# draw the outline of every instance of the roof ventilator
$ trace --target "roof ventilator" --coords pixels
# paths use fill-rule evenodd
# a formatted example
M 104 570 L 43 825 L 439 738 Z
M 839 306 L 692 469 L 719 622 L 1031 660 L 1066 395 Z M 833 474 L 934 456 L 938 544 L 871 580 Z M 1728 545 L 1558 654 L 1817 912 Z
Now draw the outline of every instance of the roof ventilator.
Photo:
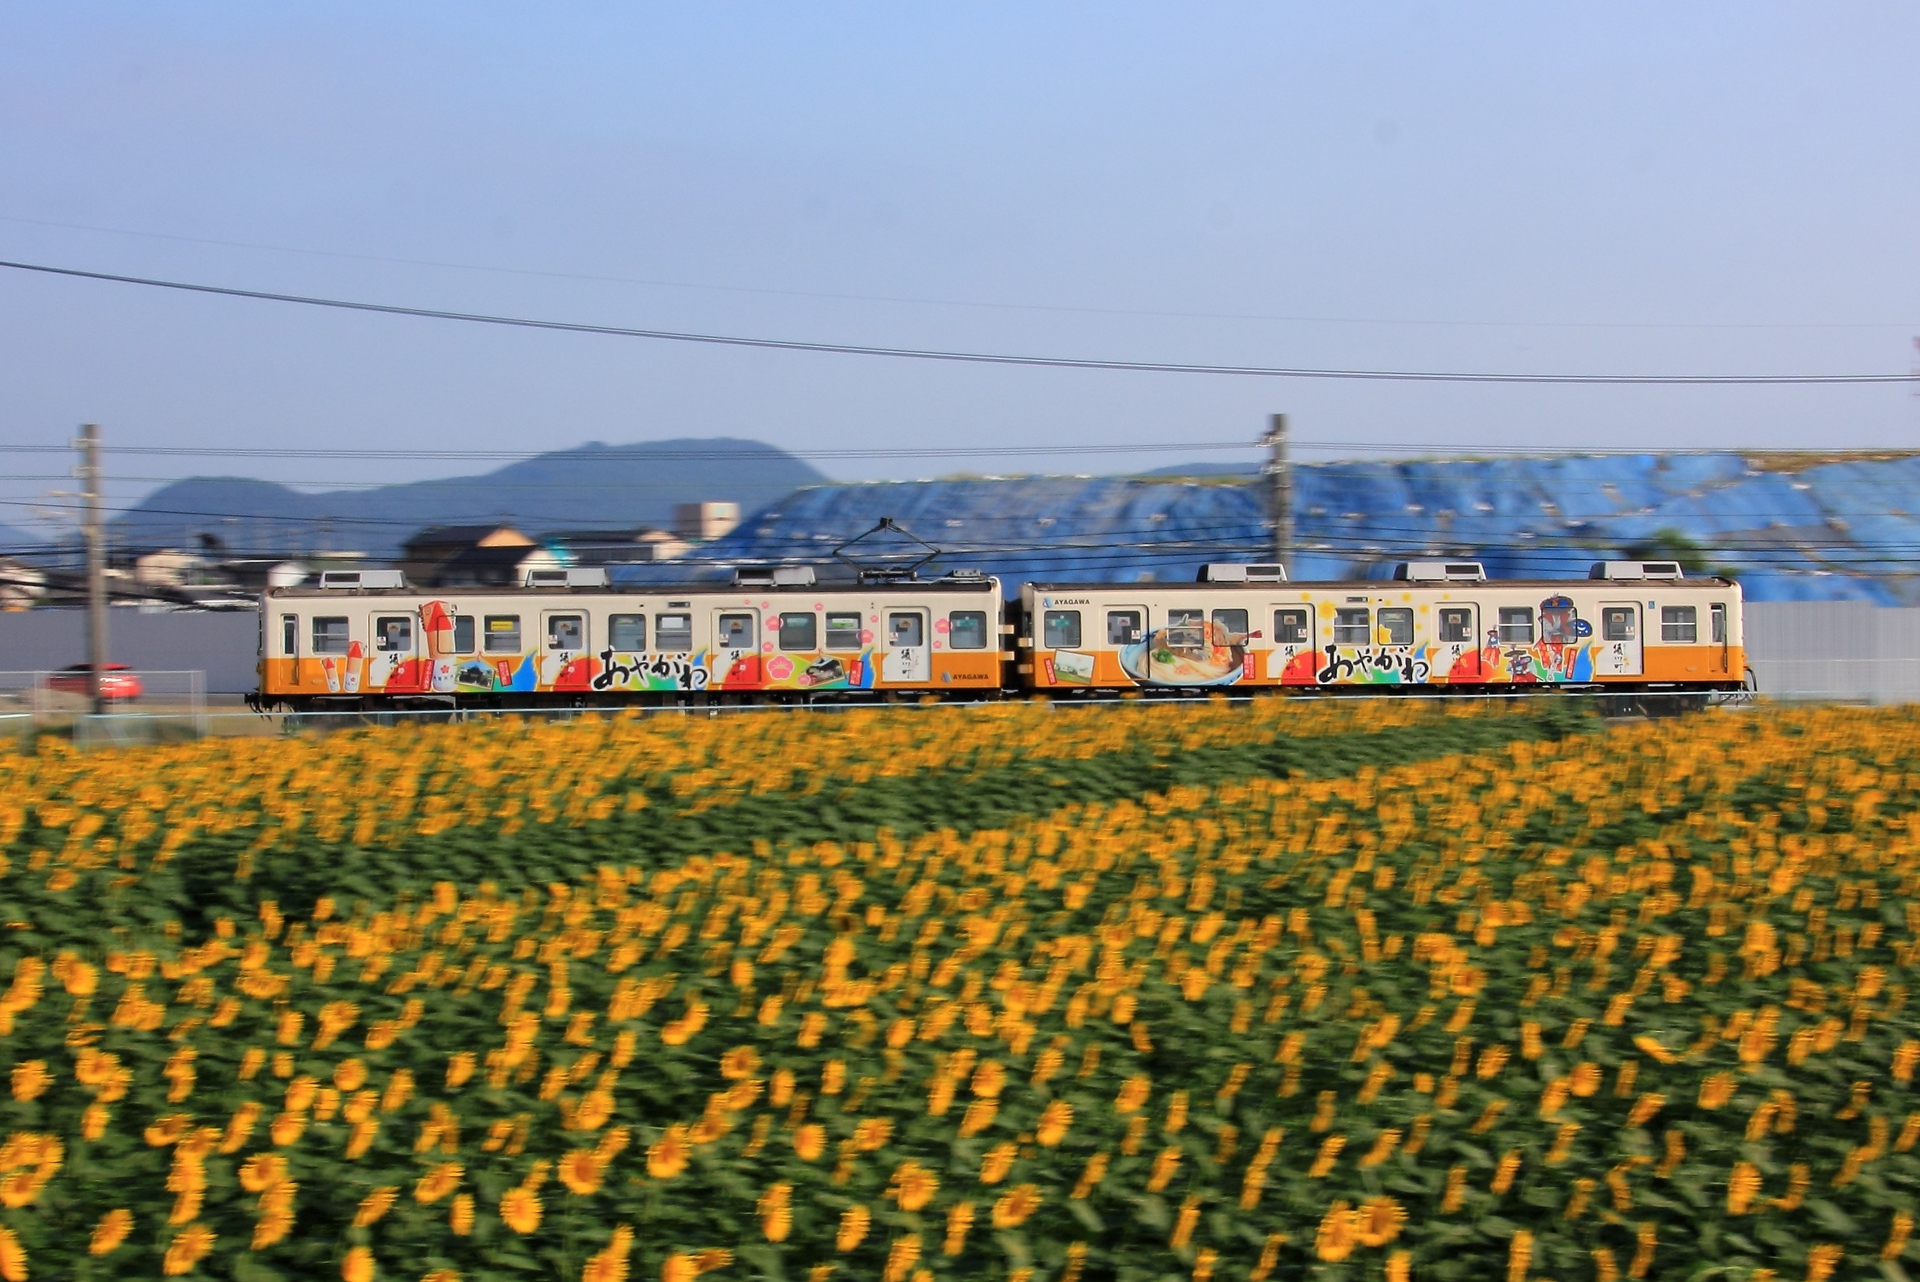
M 1484 582 L 1488 578 L 1483 563 L 1462 561 L 1415 561 L 1396 564 L 1392 577 L 1399 581 L 1428 582 Z
M 734 568 L 733 585 L 747 587 L 793 587 L 814 586 L 816 579 L 814 567 L 807 565 L 775 565 L 771 566 L 742 566 Z
M 1288 576 L 1284 566 L 1278 563 L 1204 563 L 1195 581 L 1217 583 L 1272 583 L 1288 581 Z
M 1613 560 L 1593 563 L 1587 577 L 1593 580 L 1632 580 L 1681 579 L 1685 577 L 1682 566 L 1676 561 Z
M 605 588 L 610 586 L 609 574 L 604 567 L 571 567 L 559 569 L 531 569 L 527 571 L 524 586 L 530 588 L 579 588 L 584 587 Z
M 325 590 L 354 590 L 401 589 L 406 586 L 403 573 L 399 570 L 374 569 L 351 571 L 324 571 L 320 577 L 319 586 Z

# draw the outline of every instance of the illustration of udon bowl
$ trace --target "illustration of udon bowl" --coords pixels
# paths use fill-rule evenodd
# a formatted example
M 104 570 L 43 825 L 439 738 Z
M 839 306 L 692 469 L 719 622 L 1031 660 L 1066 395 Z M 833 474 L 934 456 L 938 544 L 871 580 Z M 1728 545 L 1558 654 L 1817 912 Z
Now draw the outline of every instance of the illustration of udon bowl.
M 1122 648 L 1119 660 L 1124 671 L 1135 680 L 1148 684 L 1195 686 L 1233 684 L 1242 674 L 1245 651 L 1244 638 L 1233 640 L 1233 634 L 1216 622 L 1197 625 L 1155 629 L 1142 641 Z

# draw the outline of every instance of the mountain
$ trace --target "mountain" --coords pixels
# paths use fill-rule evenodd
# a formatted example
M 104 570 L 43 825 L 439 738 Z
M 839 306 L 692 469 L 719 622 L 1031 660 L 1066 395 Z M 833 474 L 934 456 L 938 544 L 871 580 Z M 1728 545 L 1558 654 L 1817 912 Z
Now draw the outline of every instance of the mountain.
M 1262 464 L 1255 462 L 1197 462 L 1198 463 L 1168 465 L 1132 474 L 1140 477 L 1155 478 L 1253 478 L 1261 474 Z
M 47 540 L 42 536 L 8 525 L 0 524 L 0 555 L 41 550 L 45 547 Z
M 390 556 L 407 537 L 424 526 L 503 522 L 533 534 L 551 530 L 669 525 L 675 503 L 733 501 L 747 514 L 802 486 L 826 480 L 813 466 L 773 446 L 737 438 L 666 440 L 614 446 L 596 442 L 519 461 L 485 474 L 345 490 L 306 493 L 285 485 L 237 477 L 195 477 L 172 483 L 149 495 L 114 523 L 113 537 L 122 547 L 193 546 L 208 534 L 234 552 L 277 554 L 311 548 L 364 551 L 376 556 Z

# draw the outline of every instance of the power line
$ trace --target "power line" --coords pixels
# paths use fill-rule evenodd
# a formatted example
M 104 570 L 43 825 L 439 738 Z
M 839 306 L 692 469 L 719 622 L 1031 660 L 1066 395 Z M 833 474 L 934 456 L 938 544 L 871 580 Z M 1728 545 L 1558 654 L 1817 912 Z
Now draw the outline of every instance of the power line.
M 991 310 L 1189 320 L 1214 320 L 1439 328 L 1627 330 L 1789 330 L 1910 329 L 1914 322 L 1625 322 L 1444 320 L 1435 319 L 1189 311 L 1100 307 L 781 289 L 534 269 L 350 252 L 203 237 L 0 215 L 0 222 L 227 248 L 235 248 L 333 259 L 537 278 L 761 296 Z
M 366 313 L 445 320 L 502 327 L 752 349 L 1050 369 L 1284 379 L 1492 384 L 1694 386 L 1864 385 L 1920 383 L 1920 371 L 1901 374 L 1685 375 L 1606 374 L 1539 374 L 1254 366 L 1038 356 L 779 339 L 615 326 L 375 303 L 220 286 L 1 260 L 0 268 L 67 278 L 135 285 L 149 288 Z

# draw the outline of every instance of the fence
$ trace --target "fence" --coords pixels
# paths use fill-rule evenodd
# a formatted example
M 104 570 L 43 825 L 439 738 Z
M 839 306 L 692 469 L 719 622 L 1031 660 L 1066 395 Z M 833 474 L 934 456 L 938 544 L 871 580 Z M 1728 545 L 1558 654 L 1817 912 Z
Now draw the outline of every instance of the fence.
M 113 679 L 131 679 L 140 683 L 138 696 L 110 698 L 106 713 L 93 713 L 84 673 L 41 671 L 0 671 L 0 725 L 13 731 L 66 730 L 79 745 L 141 743 L 207 735 L 211 728 L 206 699 L 206 673 L 197 669 L 114 672 Z
M 1920 608 L 1880 608 L 1864 602 L 1761 602 L 1747 604 L 1744 615 L 1746 653 L 1763 697 L 1798 700 L 1826 700 L 1888 704 L 1920 701 Z

